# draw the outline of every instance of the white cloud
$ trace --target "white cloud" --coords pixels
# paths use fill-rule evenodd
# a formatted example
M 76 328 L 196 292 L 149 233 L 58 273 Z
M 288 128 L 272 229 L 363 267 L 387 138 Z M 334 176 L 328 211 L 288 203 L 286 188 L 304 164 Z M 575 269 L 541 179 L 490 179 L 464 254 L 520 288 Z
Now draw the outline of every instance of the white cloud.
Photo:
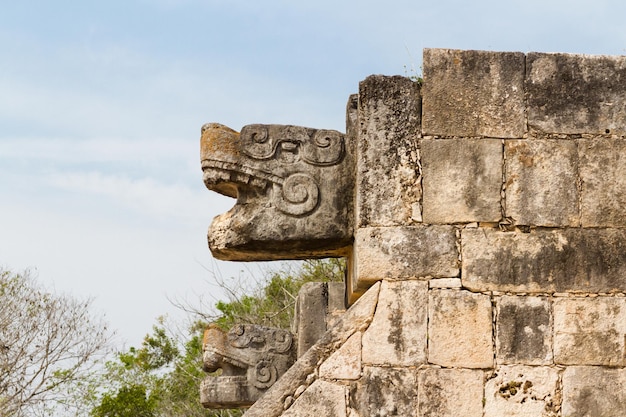
M 115 163 L 147 161 L 162 162 L 174 159 L 184 160 L 191 158 L 190 147 L 199 148 L 199 139 L 195 141 L 176 141 L 171 139 L 159 138 L 150 139 L 142 138 L 131 140 L 106 137 L 81 139 L 54 138 L 5 138 L 0 139 L 0 158 L 11 159 L 26 159 L 34 161 L 53 161 L 58 164 L 70 163 L 109 162 Z M 200 159 L 196 158 L 193 154 L 193 159 Z
M 181 222 L 195 223 L 203 219 L 209 219 L 234 205 L 234 200 L 217 198 L 216 194 L 207 192 L 201 193 L 182 184 L 163 184 L 151 178 L 134 179 L 119 175 L 107 175 L 100 172 L 63 172 L 50 174 L 44 181 L 50 186 L 73 193 L 97 195 L 103 196 L 118 204 L 132 209 L 137 213 L 161 219 L 174 219 Z

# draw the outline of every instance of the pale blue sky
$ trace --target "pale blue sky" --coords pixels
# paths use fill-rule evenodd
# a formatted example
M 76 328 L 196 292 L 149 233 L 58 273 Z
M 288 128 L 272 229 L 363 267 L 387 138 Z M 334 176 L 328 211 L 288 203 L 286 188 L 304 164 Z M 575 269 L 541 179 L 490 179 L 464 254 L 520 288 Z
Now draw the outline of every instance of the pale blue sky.
M 626 4 L 621 1 L 544 0 L 512 1 L 258 1 L 179 0 L 37 1 L 2 1 L 0 24 L 0 265 L 17 269 L 35 267 L 41 281 L 61 292 L 94 297 L 97 311 L 104 312 L 121 339 L 136 345 L 160 314 L 179 314 L 166 298 L 190 298 L 199 293 L 218 295 L 205 268 L 218 268 L 224 276 L 236 275 L 245 267 L 211 261 L 204 235 L 213 216 L 228 209 L 233 202 L 203 189 L 198 158 L 199 131 L 204 122 L 221 122 L 237 130 L 249 123 L 285 123 L 343 130 L 347 97 L 358 90 L 358 82 L 373 73 L 409 75 L 420 68 L 423 47 L 520 51 L 536 51 L 626 55 Z

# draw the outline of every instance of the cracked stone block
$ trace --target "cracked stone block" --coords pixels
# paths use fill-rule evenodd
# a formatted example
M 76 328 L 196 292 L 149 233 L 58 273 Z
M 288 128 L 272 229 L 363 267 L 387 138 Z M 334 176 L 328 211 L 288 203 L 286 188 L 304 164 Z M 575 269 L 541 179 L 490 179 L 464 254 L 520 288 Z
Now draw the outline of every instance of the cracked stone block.
M 347 417 L 346 399 L 347 395 L 347 388 L 341 385 L 331 383 L 321 380 L 317 380 L 302 393 L 295 401 L 291 407 L 281 414 L 282 417 L 318 417 L 322 416 L 335 417 Z
M 626 227 L 626 211 L 623 209 L 626 205 L 626 148 L 626 141 L 621 140 L 605 139 L 579 139 L 580 172 L 582 187 L 581 198 L 581 215 L 583 227 Z
M 551 227 L 560 226 L 579 226 L 578 202 L 579 198 L 577 180 L 578 166 L 578 155 L 576 143 L 570 140 L 540 140 L 517 140 L 505 142 L 506 172 L 506 216 L 512 218 L 515 224 Z
M 364 367 L 362 378 L 351 386 L 349 404 L 360 416 L 367 417 L 414 416 L 417 403 L 417 379 L 415 370 L 409 369 L 378 367 Z
M 489 368 L 493 366 L 494 349 L 492 339 L 492 304 L 489 296 L 461 290 L 441 290 L 437 289 L 429 291 L 429 329 L 428 362 L 436 365 L 472 368 Z
M 317 342 L 326 331 L 326 321 L 328 298 L 328 288 L 327 283 L 317 282 L 310 282 L 304 284 L 301 288 L 296 299 L 294 319 L 292 325 L 292 330 L 297 336 L 297 356 L 300 357 L 312 346 Z
M 405 77 L 373 75 L 361 82 L 359 86 L 358 117 L 360 128 L 357 144 L 357 185 L 356 214 L 358 227 L 404 225 L 419 221 L 419 201 L 421 197 L 421 189 L 419 177 L 419 136 L 421 128 L 421 101 L 419 84 Z
M 500 140 L 492 139 L 431 139 L 422 141 L 423 203 L 423 222 L 427 224 L 439 224 L 485 222 L 498 222 L 501 218 L 502 163 L 503 161 L 502 144 Z
M 596 56 L 556 53 L 528 53 L 526 59 L 526 86 L 528 106 L 528 126 L 547 133 L 575 134 L 580 133 L 609 134 L 623 135 L 626 131 L 626 86 L 623 81 L 626 77 L 626 56 Z
M 563 394 L 562 417 L 614 417 L 626 415 L 626 370 L 597 367 L 582 367 L 567 367 L 563 374 Z
M 410 281 L 383 281 L 375 314 L 372 322 L 363 335 L 362 361 L 366 364 L 396 366 L 415 366 L 426 362 L 428 282 L 412 280 Z
M 463 369 L 445 369 L 432 368 L 419 371 L 418 380 L 418 417 L 455 417 L 461 415 L 465 417 L 482 417 L 483 381 L 484 375 L 483 371 Z
M 551 292 L 578 292 L 605 293 L 626 291 L 626 229 L 583 229 L 575 228 L 556 230 L 532 230 L 528 233 L 516 232 L 503 232 L 496 229 L 478 228 L 461 230 L 462 276 L 463 286 L 475 291 Z
M 372 283 L 383 279 L 392 280 L 397 280 L 428 276 L 435 277 L 455 277 L 459 275 L 458 254 L 455 228 L 451 226 L 425 226 L 420 225 L 405 227 L 373 228 L 357 229 L 353 250 L 355 281 L 353 285 L 357 287 L 366 288 Z
M 361 356 L 362 332 L 358 332 L 353 335 L 336 351 L 324 362 L 319 366 L 319 374 L 320 378 L 328 379 L 347 380 L 355 380 L 359 378 L 361 374 Z
M 484 417 L 560 417 L 559 408 L 560 408 L 559 373 L 558 369 L 547 367 L 513 366 L 504 366 L 497 369 L 493 377 L 485 383 L 485 410 Z
M 301 356 L 322 337 L 327 330 L 345 311 L 345 284 L 342 282 L 308 282 L 303 285 L 299 291 L 296 299 L 294 317 L 292 321 L 291 328 L 292 333 L 297 334 L 297 358 Z
M 555 299 L 554 304 L 554 354 L 556 363 L 566 365 L 591 365 L 622 366 L 626 365 L 625 354 L 626 320 L 626 297 L 607 297 L 579 298 L 567 297 Z
M 499 138 L 521 138 L 526 130 L 525 116 L 524 83 L 525 57 L 523 53 L 509 52 L 469 51 L 442 49 L 424 49 L 423 58 L 423 119 L 422 123 L 424 135 L 453 136 L 483 136 Z
M 496 324 L 496 359 L 498 363 L 506 364 L 546 365 L 552 364 L 552 321 L 550 303 L 546 297 L 518 296 L 502 296 L 497 299 L 496 309 L 497 313 Z

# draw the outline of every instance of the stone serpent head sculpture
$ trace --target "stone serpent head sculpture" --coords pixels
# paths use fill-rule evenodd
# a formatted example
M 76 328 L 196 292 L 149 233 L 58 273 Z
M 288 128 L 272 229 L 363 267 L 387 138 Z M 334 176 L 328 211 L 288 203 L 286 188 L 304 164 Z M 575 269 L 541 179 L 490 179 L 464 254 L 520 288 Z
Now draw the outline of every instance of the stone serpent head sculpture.
M 209 228 L 208 237 L 209 246 L 214 257 L 225 260 L 250 261 L 297 259 L 344 255 L 352 240 L 352 218 L 354 172 L 352 147 L 344 134 L 333 130 L 323 130 L 287 125 L 246 125 L 239 133 L 223 125 L 211 123 L 202 126 L 201 145 L 201 161 L 204 182 L 208 189 L 237 199 L 235 206 L 229 211 L 216 217 Z
M 251 406 L 294 362 L 296 354 L 296 345 L 290 332 L 284 330 L 256 325 L 236 325 L 227 333 L 214 325 L 209 325 L 204 334 L 203 347 L 203 355 L 204 371 L 214 373 L 218 372 L 218 376 L 209 376 L 201 384 L 201 403 L 207 408 L 230 408 Z

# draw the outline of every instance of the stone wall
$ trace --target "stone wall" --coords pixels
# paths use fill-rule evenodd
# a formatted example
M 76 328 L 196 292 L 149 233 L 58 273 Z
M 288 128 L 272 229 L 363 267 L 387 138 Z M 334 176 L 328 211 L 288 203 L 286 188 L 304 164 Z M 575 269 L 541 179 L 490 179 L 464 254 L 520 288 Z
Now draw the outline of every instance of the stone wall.
M 499 417 L 528 416 L 591 417 L 626 416 L 626 57 L 533 53 L 528 54 L 428 49 L 424 51 L 423 86 L 403 77 L 372 76 L 360 83 L 359 94 L 349 98 L 346 135 L 356 146 L 354 241 L 349 259 L 348 298 L 355 305 L 245 414 L 249 416 L 431 416 Z

